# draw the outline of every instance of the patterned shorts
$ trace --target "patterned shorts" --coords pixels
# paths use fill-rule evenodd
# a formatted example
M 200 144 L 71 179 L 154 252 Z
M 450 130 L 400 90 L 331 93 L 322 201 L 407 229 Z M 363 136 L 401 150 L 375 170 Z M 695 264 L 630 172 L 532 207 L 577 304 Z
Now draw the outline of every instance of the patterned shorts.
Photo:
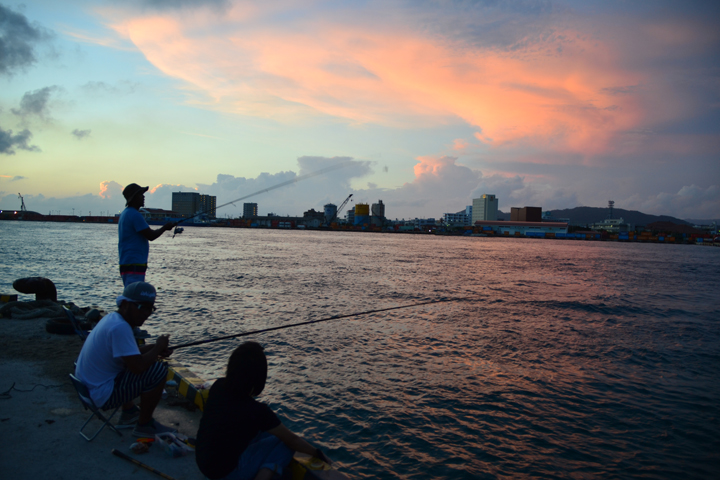
M 139 375 L 133 373 L 126 369 L 115 377 L 113 391 L 110 397 L 101 408 L 105 410 L 117 407 L 137 397 L 142 393 L 152 391 L 166 380 L 168 372 L 168 367 L 166 362 L 155 362 L 151 367 Z

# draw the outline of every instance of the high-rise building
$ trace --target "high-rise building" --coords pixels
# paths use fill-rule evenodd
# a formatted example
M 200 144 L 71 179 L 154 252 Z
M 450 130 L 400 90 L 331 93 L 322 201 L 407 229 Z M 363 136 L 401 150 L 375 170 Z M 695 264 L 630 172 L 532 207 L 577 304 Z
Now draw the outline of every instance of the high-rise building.
M 472 212 L 472 224 L 474 225 L 476 221 L 493 221 L 497 220 L 498 206 L 498 200 L 494 194 L 484 194 L 479 198 L 473 199 Z
M 258 216 L 258 207 L 257 203 L 244 203 L 243 206 L 243 218 L 249 219 L 250 218 Z
M 200 194 L 199 205 L 200 207 L 200 211 L 207 215 L 211 219 L 216 219 L 216 196 Z
M 205 214 L 209 218 L 214 219 L 216 212 L 216 197 L 214 196 L 200 194 L 196 192 L 172 192 L 172 211 L 183 217 L 192 217 L 201 214 Z
M 183 217 L 189 217 L 197 213 L 198 207 L 197 202 L 199 194 L 195 192 L 172 192 L 172 211 Z

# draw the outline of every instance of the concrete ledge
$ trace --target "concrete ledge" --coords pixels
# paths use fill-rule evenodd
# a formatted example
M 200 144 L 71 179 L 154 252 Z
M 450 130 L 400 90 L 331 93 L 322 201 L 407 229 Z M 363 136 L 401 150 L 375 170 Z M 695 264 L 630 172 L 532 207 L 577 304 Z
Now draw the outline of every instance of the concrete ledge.
M 77 433 L 89 415 L 83 408 L 68 377 L 82 345 L 78 335 L 55 335 L 45 332 L 45 319 L 20 320 L 0 319 L 0 393 L 8 391 L 14 383 L 13 389 L 8 392 L 8 398 L 0 399 L 0 432 L 3 442 L 0 452 L 0 468 L 3 478 L 22 479 L 48 478 L 74 480 L 109 480 L 133 478 L 157 478 L 153 473 L 111 454 L 111 449 L 116 449 L 178 480 L 205 479 L 197 468 L 193 454 L 178 458 L 170 458 L 159 447 L 153 447 L 148 454 L 136 455 L 128 449 L 134 441 L 130 430 L 122 430 L 123 437 L 106 428 L 93 442 L 88 442 Z M 162 401 L 156 412 L 155 418 L 162 423 L 172 425 L 185 435 L 195 437 L 201 416 L 200 410 L 192 412 L 180 407 L 170 407 Z M 99 427 L 100 422 L 94 418 L 86 428 Z

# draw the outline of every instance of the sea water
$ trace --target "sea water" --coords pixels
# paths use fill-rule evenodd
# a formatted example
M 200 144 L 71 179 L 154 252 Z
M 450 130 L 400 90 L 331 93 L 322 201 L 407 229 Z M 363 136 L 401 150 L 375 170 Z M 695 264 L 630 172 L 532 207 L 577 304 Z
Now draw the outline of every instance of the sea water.
M 421 235 L 189 227 L 173 239 L 169 233 L 151 243 L 148 280 L 158 288 L 158 311 L 144 326 L 151 334 L 169 333 L 174 344 L 352 313 L 437 300 L 446 302 L 331 321 L 181 349 L 174 356 L 208 381 L 221 376 L 231 350 L 246 338 L 262 343 L 269 358 L 269 380 L 262 396 L 288 427 L 320 445 L 356 479 L 587 478 L 718 478 L 720 467 L 720 249 L 700 246 L 502 238 L 448 237 Z M 11 294 L 14 279 L 30 276 L 48 277 L 57 285 L 59 299 L 111 310 L 122 288 L 117 268 L 117 226 L 1 221 L 0 226 L 0 291 Z

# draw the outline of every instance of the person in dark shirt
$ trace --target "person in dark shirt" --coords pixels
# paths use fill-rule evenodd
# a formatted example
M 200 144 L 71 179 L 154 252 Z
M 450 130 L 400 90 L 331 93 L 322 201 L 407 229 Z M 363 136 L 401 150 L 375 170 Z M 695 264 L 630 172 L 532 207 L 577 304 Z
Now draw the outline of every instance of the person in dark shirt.
M 262 346 L 255 342 L 246 342 L 235 349 L 229 360 L 225 377 L 217 380 L 211 388 L 197 434 L 196 451 L 196 462 L 202 473 L 210 479 L 245 480 L 269 480 L 275 475 L 280 476 L 296 451 L 308 454 L 330 464 L 323 452 L 289 430 L 268 406 L 254 399 L 263 391 L 267 377 L 267 360 Z

